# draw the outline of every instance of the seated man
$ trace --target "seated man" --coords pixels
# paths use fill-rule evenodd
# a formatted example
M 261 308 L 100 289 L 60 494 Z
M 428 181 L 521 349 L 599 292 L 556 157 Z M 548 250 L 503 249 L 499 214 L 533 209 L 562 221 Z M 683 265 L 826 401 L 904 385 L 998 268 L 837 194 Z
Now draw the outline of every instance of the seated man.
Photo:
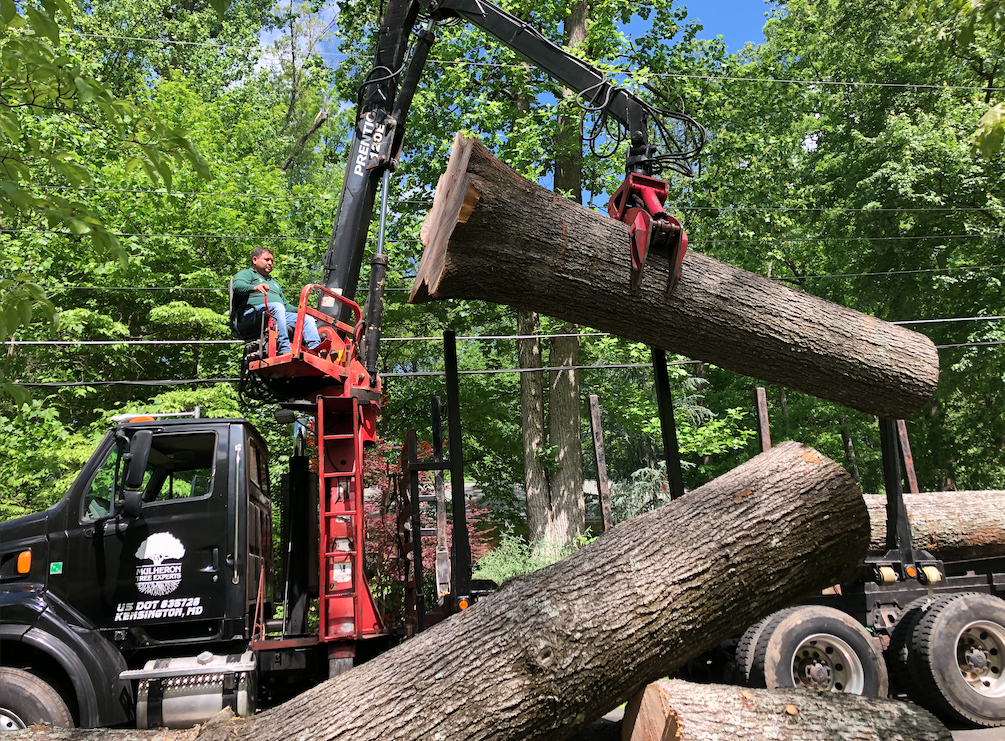
M 276 280 L 269 277 L 273 269 L 273 253 L 266 247 L 254 247 L 251 257 L 252 267 L 240 271 L 233 280 L 233 289 L 238 319 L 237 328 L 240 335 L 254 334 L 258 331 L 260 317 L 268 298 L 268 309 L 275 321 L 278 329 L 277 354 L 281 355 L 291 351 L 289 336 L 297 320 L 297 307 L 287 304 L 282 289 Z M 310 351 L 321 343 L 314 318 L 308 315 L 304 317 L 303 330 L 303 342 Z

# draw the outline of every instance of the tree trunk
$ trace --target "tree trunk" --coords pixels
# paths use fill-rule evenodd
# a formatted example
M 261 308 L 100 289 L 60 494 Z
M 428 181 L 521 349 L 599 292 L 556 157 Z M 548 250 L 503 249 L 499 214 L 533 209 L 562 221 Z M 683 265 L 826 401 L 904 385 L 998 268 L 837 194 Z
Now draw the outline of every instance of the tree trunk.
M 545 535 L 545 541 L 553 546 L 572 546 L 577 538 L 586 532 L 583 462 L 580 415 L 580 390 L 579 371 L 574 368 L 580 364 L 580 350 L 579 337 L 552 337 L 549 364 L 553 367 L 566 366 L 569 370 L 551 371 L 549 395 L 549 444 L 554 447 L 556 468 L 549 477 L 550 491 L 550 514 L 548 531 Z M 572 334 L 578 331 L 574 324 L 562 328 L 562 333 Z
M 563 739 L 629 698 L 644 686 L 779 608 L 859 572 L 869 537 L 867 513 L 860 492 L 845 470 L 805 445 L 787 441 L 667 506 L 617 526 L 559 563 L 507 583 L 490 596 L 384 654 L 244 723 L 230 723 L 228 741 L 299 738 L 316 740 L 475 739 L 512 740 Z
M 545 426 L 544 421 L 543 372 L 521 372 L 520 377 L 521 399 L 521 425 L 523 438 L 524 474 L 528 535 L 532 544 L 544 539 L 547 530 L 550 508 L 549 483 L 543 457 L 546 447 Z M 538 314 L 522 309 L 517 311 L 519 362 L 521 369 L 542 368 L 541 347 L 538 335 L 540 328 Z
M 447 298 L 479 299 L 530 309 L 712 363 L 873 414 L 893 418 L 905 418 L 922 407 L 933 394 L 938 378 L 938 356 L 934 344 L 926 337 L 748 273 L 690 250 L 675 292 L 667 296 L 668 257 L 662 253 L 650 254 L 639 291 L 631 292 L 628 226 L 575 204 L 523 178 L 493 158 L 480 143 L 458 136 L 449 164 L 437 187 L 435 201 L 422 230 L 426 247 L 410 299 L 414 303 Z
M 940 559 L 948 561 L 1005 556 L 1005 490 L 965 491 L 907 494 L 904 497 L 912 530 L 914 548 L 927 550 Z M 886 496 L 867 494 L 864 498 L 870 514 L 871 532 L 870 552 L 885 553 L 886 519 Z
M 661 741 L 666 738 L 681 741 L 717 741 L 728 738 L 737 741 L 814 741 L 839 737 L 848 741 L 951 741 L 952 736 L 942 723 L 927 711 L 912 704 L 896 700 L 867 698 L 843 693 L 821 693 L 798 689 L 742 689 L 736 686 L 695 684 L 676 680 L 662 680 L 648 686 L 634 697 L 626 709 L 622 737 L 623 741 Z

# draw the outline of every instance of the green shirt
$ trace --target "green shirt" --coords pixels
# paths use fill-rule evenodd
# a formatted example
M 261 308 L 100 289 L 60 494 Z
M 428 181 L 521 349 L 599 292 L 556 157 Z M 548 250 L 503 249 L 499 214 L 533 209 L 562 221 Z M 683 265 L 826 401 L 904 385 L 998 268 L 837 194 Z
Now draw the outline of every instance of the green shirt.
M 298 307 L 290 305 L 286 300 L 280 284 L 274 279 L 264 277 L 253 268 L 247 268 L 238 272 L 233 281 L 233 287 L 235 299 L 235 303 L 239 309 L 249 306 L 257 307 L 264 305 L 266 296 L 254 290 L 255 286 L 264 283 L 268 285 L 268 300 L 271 305 L 283 303 L 288 312 L 296 312 Z

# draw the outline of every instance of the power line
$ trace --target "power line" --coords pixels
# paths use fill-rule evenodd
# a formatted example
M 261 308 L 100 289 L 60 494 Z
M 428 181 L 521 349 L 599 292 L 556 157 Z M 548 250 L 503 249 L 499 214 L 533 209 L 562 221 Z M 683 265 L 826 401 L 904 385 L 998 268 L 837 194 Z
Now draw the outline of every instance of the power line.
M 227 235 L 221 234 L 143 233 L 125 233 L 109 232 L 118 237 L 169 238 L 194 238 L 217 239 L 254 240 L 275 240 L 280 241 L 284 240 L 299 241 L 328 241 L 330 237 L 312 236 L 308 235 L 290 236 Z M 86 234 L 78 235 L 68 231 L 41 229 L 0 229 L 0 233 L 13 234 L 17 233 L 36 234 L 53 234 L 67 236 L 86 236 Z
M 240 378 L 213 378 L 211 379 L 174 379 L 129 381 L 123 380 L 80 382 L 45 382 L 15 383 L 16 386 L 35 388 L 52 388 L 98 386 L 159 386 L 234 383 L 239 382 Z M 540 372 L 560 372 L 572 370 L 605 370 L 651 368 L 652 363 L 638 363 L 636 364 L 608 364 L 584 366 L 552 366 L 540 368 L 519 368 L 457 371 L 459 375 L 489 375 Z M 395 372 L 379 374 L 382 379 L 433 377 L 446 376 L 446 371 Z M 996 346 L 1005 345 L 1005 341 L 991 341 L 940 345 L 936 345 L 936 349 L 945 349 Z M 667 366 L 698 365 L 703 361 L 668 361 Z
M 243 344 L 244 340 L 139 340 L 133 339 L 111 340 L 16 340 L 12 339 L 3 344 L 13 346 L 33 346 L 52 347 L 133 345 L 137 346 L 176 345 L 200 346 L 207 345 L 228 345 Z M 480 335 L 455 337 L 460 341 L 488 341 L 534 339 L 548 339 L 572 337 L 618 337 L 612 333 L 598 332 L 586 333 L 559 333 L 520 335 Z M 993 321 L 1005 320 L 1005 314 L 994 316 L 976 316 L 890 321 L 889 324 L 900 325 L 909 325 Z M 441 341 L 443 336 L 414 336 L 412 337 L 382 337 L 381 342 Z
M 973 317 L 957 317 L 937 319 L 907 320 L 891 322 L 890 323 L 900 325 L 931 324 L 938 323 L 949 323 L 973 321 L 993 321 L 1005 319 L 1005 316 L 996 316 L 982 317 L 977 316 Z
M 742 77 L 726 75 L 706 75 L 666 72 L 662 73 L 648 72 L 646 76 L 673 79 L 694 79 L 712 81 L 733 81 L 784 84 L 839 86 L 848 87 L 883 87 L 918 90 L 964 90 L 986 92 L 995 92 L 1005 90 L 1003 87 L 990 87 L 977 84 L 973 85 L 955 85 L 931 83 L 863 82 L 815 79 Z M 447 66 L 458 66 L 525 69 L 524 65 L 517 63 L 478 62 L 463 60 L 449 60 L 429 59 L 428 63 L 439 64 Z M 635 75 L 634 71 L 612 68 L 607 68 L 606 73 L 612 75 L 623 75 L 631 80 Z
M 915 83 L 871 82 L 861 82 L 814 79 L 807 80 L 801 79 L 740 77 L 724 75 L 698 75 L 678 73 L 650 73 L 651 76 L 678 79 L 700 79 L 712 81 L 735 81 L 790 84 L 842 86 L 847 87 L 874 87 L 897 88 L 919 90 L 967 90 L 985 92 L 1005 91 L 1004 87 L 990 87 L 979 85 L 952 85 L 932 83 L 923 84 Z M 625 73 L 630 77 L 631 72 Z
M 976 347 L 998 346 L 1005 345 L 1005 341 L 987 341 L 983 342 L 977 342 L 953 344 L 936 345 L 937 350 L 938 349 L 965 348 Z
M 808 207 L 786 206 L 759 206 L 735 204 L 723 206 L 696 206 L 674 205 L 673 211 L 711 211 L 728 212 L 732 211 L 773 212 L 894 213 L 955 212 L 986 212 L 993 209 L 985 207 L 882 207 L 878 208 L 858 207 Z M 71 191 L 205 197 L 241 198 L 275 200 L 307 200 L 336 201 L 335 196 L 283 195 L 252 193 L 241 193 L 186 191 L 169 191 L 165 189 L 141 189 L 95 188 L 54 185 L 38 186 L 33 187 L 44 190 Z M 432 199 L 397 199 L 395 203 L 411 205 L 432 205 Z
M 222 197 L 274 200 L 312 200 L 335 201 L 334 196 L 286 195 L 281 195 L 250 193 L 203 192 L 169 191 L 165 189 L 127 189 L 62 186 L 46 186 L 38 185 L 33 187 L 43 190 L 100 192 L 105 193 L 146 194 L 173 196 Z
M 222 51 L 237 50 L 254 50 L 264 54 L 270 53 L 271 49 L 262 45 L 246 46 L 208 41 L 192 41 L 168 39 L 159 39 L 147 37 L 138 37 L 121 35 L 85 33 L 71 28 L 69 33 L 86 38 L 92 38 L 136 41 L 154 44 L 170 45 L 211 47 Z M 347 58 L 351 55 L 341 53 L 314 51 L 310 56 L 314 55 L 335 58 Z
M 796 237 L 792 238 L 769 236 L 754 237 L 743 239 L 715 239 L 707 241 L 696 239 L 696 244 L 704 245 L 713 244 L 739 244 L 757 242 L 777 242 L 798 243 L 826 241 L 831 242 L 874 241 L 904 241 L 978 238 L 999 238 L 1005 235 L 1001 234 L 950 234 L 948 235 L 925 235 L 913 236 L 909 235 L 872 237 L 865 236 L 855 237 L 833 237 L 829 236 L 811 237 Z
M 816 85 L 851 87 L 880 87 L 919 90 L 965 90 L 985 92 L 1005 91 L 1005 87 L 991 87 L 977 84 L 971 85 L 954 85 L 934 83 L 868 82 L 814 79 L 741 77 L 742 76 L 675 73 L 650 73 L 646 76 L 674 79 L 694 79 L 712 81 L 735 81 L 780 84 Z M 237 50 L 254 50 L 266 55 L 272 50 L 260 45 L 245 46 L 207 41 L 190 41 L 107 34 L 92 34 L 70 29 L 70 32 L 81 37 L 136 41 L 154 44 L 200 46 L 215 48 L 222 51 Z M 523 69 L 525 65 L 514 63 L 499 63 L 458 60 L 429 59 L 427 63 L 456 66 Z M 347 60 L 351 55 L 342 53 L 315 51 L 311 55 Z M 635 73 L 631 70 L 608 69 L 608 74 L 623 75 L 631 79 Z
M 1005 264 L 994 264 L 990 265 L 962 266 L 939 268 L 862 273 L 824 274 L 807 274 L 782 278 L 774 277 L 773 280 L 784 280 L 788 281 L 807 278 L 871 277 L 882 277 L 923 273 L 938 273 L 960 271 L 978 271 L 1005 268 Z M 221 287 L 192 287 L 136 286 L 43 286 L 46 291 L 71 290 L 124 291 L 181 291 L 204 292 L 220 292 L 228 290 Z M 410 291 L 412 288 L 404 287 L 400 288 L 388 287 L 386 291 Z M 414 279 L 414 276 L 403 276 L 407 279 Z
M 723 206 L 684 206 L 674 205 L 672 209 L 682 211 L 770 211 L 793 212 L 844 212 L 851 213 L 860 212 L 869 213 L 876 212 L 880 213 L 885 212 L 984 212 L 992 210 L 984 207 L 888 207 L 878 208 L 856 207 L 800 207 L 735 205 Z
M 950 272 L 962 270 L 974 271 L 1005 268 L 1005 264 L 995 264 L 983 266 L 960 266 L 941 268 L 907 270 L 880 272 L 850 273 L 838 274 L 809 274 L 789 277 L 784 279 L 789 281 L 806 278 L 833 278 L 856 277 L 883 277 L 901 275 Z M 775 280 L 784 280 L 779 277 Z

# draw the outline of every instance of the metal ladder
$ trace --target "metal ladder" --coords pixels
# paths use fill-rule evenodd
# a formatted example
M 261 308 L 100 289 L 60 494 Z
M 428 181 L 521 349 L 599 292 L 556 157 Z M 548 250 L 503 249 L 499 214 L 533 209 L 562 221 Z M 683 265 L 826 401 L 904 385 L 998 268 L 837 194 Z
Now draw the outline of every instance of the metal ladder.
M 357 398 L 319 396 L 317 400 L 317 429 L 318 443 L 320 575 L 319 588 L 320 632 L 322 641 L 356 640 L 384 632 L 383 622 L 375 606 L 365 578 L 364 535 L 363 459 L 360 404 Z

